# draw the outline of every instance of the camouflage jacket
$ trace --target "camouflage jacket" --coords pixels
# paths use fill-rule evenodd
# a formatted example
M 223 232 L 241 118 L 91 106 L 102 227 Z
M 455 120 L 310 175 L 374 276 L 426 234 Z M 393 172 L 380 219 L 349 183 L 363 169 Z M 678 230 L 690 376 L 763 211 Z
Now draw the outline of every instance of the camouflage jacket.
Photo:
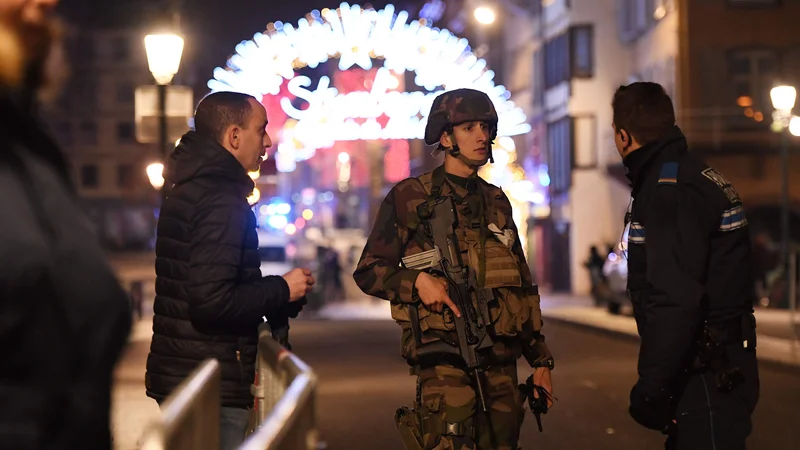
M 354 275 L 355 282 L 366 294 L 389 300 L 393 317 L 403 329 L 402 355 L 413 365 L 416 358 L 415 343 L 411 335 L 408 308 L 418 308 L 420 328 L 426 335 L 425 342 L 431 342 L 455 331 L 453 322 L 446 322 L 443 314 L 430 311 L 418 298 L 414 284 L 420 271 L 401 267 L 401 258 L 433 248 L 417 214 L 417 206 L 429 200 L 434 172 L 428 172 L 416 178 L 408 178 L 394 186 L 382 203 Z M 494 289 L 496 300 L 490 304 L 489 312 L 495 336 L 494 356 L 499 361 L 510 362 L 523 355 L 531 365 L 551 356 L 541 332 L 542 322 L 538 291 L 532 280 L 512 217 L 511 203 L 501 189 L 478 178 L 478 192 L 484 196 L 484 217 L 486 226 L 496 232 L 488 231 L 485 246 L 485 287 Z M 478 265 L 479 246 L 478 231 L 473 223 L 475 214 L 470 209 L 469 192 L 463 187 L 448 180 L 442 184 L 441 195 L 453 195 L 458 215 L 457 236 L 464 264 L 475 270 Z

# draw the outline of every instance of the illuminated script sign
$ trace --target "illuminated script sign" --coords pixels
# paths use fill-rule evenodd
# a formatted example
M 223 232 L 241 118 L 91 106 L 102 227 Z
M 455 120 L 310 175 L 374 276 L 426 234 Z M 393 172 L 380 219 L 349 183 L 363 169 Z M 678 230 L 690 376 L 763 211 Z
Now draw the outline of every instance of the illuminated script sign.
M 530 132 L 530 127 L 522 110 L 509 100 L 510 94 L 505 88 L 494 84 L 494 72 L 486 69 L 486 62 L 473 54 L 466 39 L 456 37 L 449 30 L 426 27 L 418 20 L 409 21 L 408 13 L 389 6 L 379 11 L 344 3 L 336 10 L 313 11 L 307 18 L 300 19 L 296 28 L 289 24 L 276 23 L 274 27 L 237 46 L 225 69 L 217 68 L 208 84 L 211 91 L 233 91 L 247 93 L 259 98 L 279 95 L 284 80 L 288 80 L 288 90 L 295 97 L 308 103 L 308 109 L 296 109 L 288 98 L 280 98 L 280 106 L 293 123 L 278 138 L 278 152 L 292 152 L 296 161 L 312 157 L 315 149 L 330 147 L 336 141 L 370 139 L 418 139 L 423 137 L 425 122 L 434 97 L 447 90 L 468 87 L 486 92 L 494 103 L 499 115 L 498 136 L 512 136 Z M 321 77 L 315 87 L 307 76 L 295 76 L 295 70 L 307 66 L 313 68 L 332 58 L 339 58 L 338 68 L 344 71 L 356 65 L 366 70 L 373 68 L 373 59 L 384 61 L 369 91 L 341 94 L 331 86 L 329 77 Z M 391 90 L 393 78 L 414 71 L 414 82 L 425 92 L 399 92 Z M 387 118 L 382 126 L 379 117 Z

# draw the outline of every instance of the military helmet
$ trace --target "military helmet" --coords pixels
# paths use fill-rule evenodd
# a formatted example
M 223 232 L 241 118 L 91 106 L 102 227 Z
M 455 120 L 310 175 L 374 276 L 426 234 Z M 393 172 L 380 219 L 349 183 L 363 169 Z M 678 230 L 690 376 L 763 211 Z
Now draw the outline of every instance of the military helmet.
M 473 89 L 463 88 L 442 93 L 434 99 L 430 113 L 428 117 L 425 132 L 425 144 L 432 145 L 438 143 L 442 134 L 447 128 L 471 121 L 484 121 L 488 123 L 490 128 L 490 139 L 495 140 L 498 121 L 498 115 L 490 98 L 483 92 Z

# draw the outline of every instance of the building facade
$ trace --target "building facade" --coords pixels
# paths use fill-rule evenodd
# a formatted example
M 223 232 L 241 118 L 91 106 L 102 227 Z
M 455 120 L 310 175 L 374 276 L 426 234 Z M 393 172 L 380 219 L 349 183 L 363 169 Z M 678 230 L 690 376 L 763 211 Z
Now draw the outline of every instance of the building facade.
M 142 42 L 143 35 L 139 29 L 89 29 L 78 27 L 69 27 L 64 43 L 70 69 L 69 79 L 58 101 L 46 107 L 45 116 L 55 136 L 68 156 L 73 168 L 73 176 L 80 198 L 102 241 L 110 249 L 142 248 L 148 246 L 153 235 L 154 211 L 158 197 L 145 175 L 145 167 L 156 155 L 156 147 L 137 143 L 134 113 L 134 94 L 137 86 L 152 83 Z
M 53 134 L 67 155 L 79 197 L 103 245 L 109 250 L 128 250 L 149 248 L 153 245 L 160 195 L 149 183 L 145 170 L 148 164 L 163 160 L 157 145 L 137 143 L 135 96 L 137 87 L 155 84 L 148 67 L 143 38 L 173 16 L 165 12 L 167 6 L 179 11 L 180 2 L 146 4 L 130 0 L 115 2 L 61 2 L 60 11 L 65 23 L 63 42 L 68 69 L 68 77 L 59 99 L 44 106 L 43 115 Z M 192 63 L 195 49 L 188 37 L 179 72 L 172 84 L 187 84 L 196 90 L 197 75 Z
M 617 86 L 635 81 L 654 81 L 662 84 L 674 100 L 678 122 L 694 151 L 727 176 L 739 188 L 755 232 L 777 236 L 777 214 L 781 190 L 779 150 L 780 136 L 770 130 L 772 111 L 768 90 L 778 82 L 798 85 L 800 36 L 792 31 L 792 19 L 800 12 L 800 2 L 764 0 L 599 0 L 591 1 L 545 0 L 540 3 L 540 35 L 534 36 L 537 66 L 544 72 L 543 95 L 533 94 L 533 117 L 542 119 L 547 162 L 551 179 L 551 213 L 547 230 L 547 273 L 543 284 L 555 290 L 587 293 L 591 287 L 588 273 L 583 264 L 592 245 L 602 250 L 621 241 L 624 213 L 630 200 L 628 182 L 613 142 L 611 99 Z M 789 183 L 794 212 L 800 204 L 800 185 Z M 790 180 L 800 169 L 796 156 L 790 157 Z M 790 139 L 789 146 L 796 147 L 796 140 Z

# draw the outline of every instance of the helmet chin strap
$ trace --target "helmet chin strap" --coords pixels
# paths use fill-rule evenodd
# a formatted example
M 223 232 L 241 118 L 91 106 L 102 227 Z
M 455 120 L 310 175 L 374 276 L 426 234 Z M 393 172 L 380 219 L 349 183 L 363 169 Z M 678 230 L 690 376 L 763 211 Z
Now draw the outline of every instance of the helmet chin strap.
M 488 158 L 484 158 L 477 160 L 468 158 L 461 152 L 457 145 L 454 145 L 453 147 L 447 150 L 449 155 L 453 156 L 472 168 L 477 169 L 483 166 L 488 162 L 494 163 L 491 147 L 489 145 Z

